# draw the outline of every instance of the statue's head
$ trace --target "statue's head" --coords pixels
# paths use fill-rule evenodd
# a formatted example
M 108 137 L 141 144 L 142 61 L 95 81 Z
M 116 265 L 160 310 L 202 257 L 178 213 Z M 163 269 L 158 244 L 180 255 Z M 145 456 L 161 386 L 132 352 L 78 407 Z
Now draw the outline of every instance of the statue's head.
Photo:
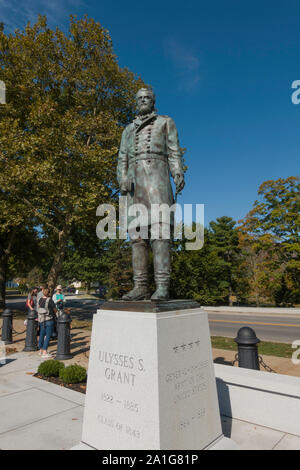
M 136 101 L 138 114 L 141 115 L 148 114 L 154 110 L 155 102 L 155 95 L 151 89 L 149 88 L 141 88 L 136 94 Z

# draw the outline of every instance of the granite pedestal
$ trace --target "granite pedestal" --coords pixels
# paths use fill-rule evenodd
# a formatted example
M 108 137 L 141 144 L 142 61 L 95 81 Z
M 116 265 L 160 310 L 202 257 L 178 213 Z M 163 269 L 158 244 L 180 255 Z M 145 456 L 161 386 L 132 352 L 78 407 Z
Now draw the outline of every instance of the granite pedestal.
M 94 315 L 90 354 L 81 448 L 112 450 L 162 449 L 166 450 L 218 448 L 229 448 L 231 441 L 223 437 L 222 432 L 213 363 L 207 314 L 194 301 L 181 301 L 157 302 L 143 301 L 141 302 L 108 302 Z

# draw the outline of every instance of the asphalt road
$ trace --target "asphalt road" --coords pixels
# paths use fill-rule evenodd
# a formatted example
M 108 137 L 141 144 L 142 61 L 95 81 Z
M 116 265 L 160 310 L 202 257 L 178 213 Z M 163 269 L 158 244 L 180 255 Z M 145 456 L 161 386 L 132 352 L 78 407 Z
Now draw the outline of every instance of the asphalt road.
M 66 294 L 65 297 L 66 303 L 66 307 L 70 307 L 72 310 L 72 317 L 80 319 L 91 319 L 93 315 L 99 307 L 104 301 L 100 299 L 92 299 L 84 298 L 84 296 L 78 296 Z M 7 296 L 6 301 L 6 308 L 14 310 L 26 311 L 25 305 L 27 296 Z
M 230 312 L 226 313 L 209 313 L 208 316 L 211 335 L 215 336 L 236 337 L 239 328 L 246 326 L 253 328 L 258 338 L 262 340 L 289 343 L 293 342 L 295 340 L 300 340 L 300 315 L 267 315 L 262 313 L 260 314 L 231 314 Z
M 259 339 L 269 341 L 291 343 L 295 340 L 300 340 L 300 315 L 253 313 L 249 314 L 225 312 L 220 313 L 208 312 L 209 323 L 211 335 L 216 336 L 235 337 L 239 329 L 244 326 L 249 326 L 254 329 Z M 72 307 L 72 317 L 80 319 L 91 319 L 94 314 L 103 301 L 99 300 L 86 299 L 71 295 L 73 296 L 66 296 L 67 306 Z M 25 310 L 25 306 L 26 296 L 7 298 L 7 307 L 12 309 Z

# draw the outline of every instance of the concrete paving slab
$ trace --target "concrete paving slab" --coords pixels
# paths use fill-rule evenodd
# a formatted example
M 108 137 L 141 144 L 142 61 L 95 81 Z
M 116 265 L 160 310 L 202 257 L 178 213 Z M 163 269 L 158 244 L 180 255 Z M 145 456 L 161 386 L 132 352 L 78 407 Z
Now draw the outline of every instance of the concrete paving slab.
M 2 376 L 0 379 L 0 397 L 11 394 L 17 392 L 24 391 L 29 389 L 32 388 L 32 384 L 25 384 L 21 381 L 13 380 L 10 379 L 6 376 Z
M 289 434 L 287 434 L 275 445 L 274 450 L 300 450 L 300 437 Z
M 24 426 L 4 434 L 0 434 L 0 449 L 5 450 L 62 450 L 69 449 L 78 443 L 81 438 L 83 414 L 83 406 L 76 406 L 76 407 L 58 414 L 54 416 L 40 420 L 32 424 Z
M 14 354 L 7 357 L 8 361 L 7 363 L 1 366 L 0 371 L 0 376 L 17 372 L 22 371 L 29 371 L 36 372 L 39 365 L 43 359 L 41 359 L 37 352 L 32 353 L 28 353 L 20 352 L 21 353 Z
M 29 372 L 22 370 L 12 373 L 10 373 L 0 376 L 0 396 L 4 396 L 13 393 L 32 388 L 43 388 L 47 386 L 48 382 L 37 378 L 33 376 L 33 372 L 29 371 Z
M 242 450 L 272 450 L 280 440 L 284 437 L 285 433 L 250 423 L 222 416 L 222 428 L 225 436 L 232 439 Z
M 0 434 L 37 421 L 53 415 L 57 415 L 62 412 L 77 406 L 74 403 L 45 392 L 41 389 L 37 389 L 31 388 L 31 389 L 0 397 L 0 414 L 1 418 L 0 423 Z
M 64 399 L 79 405 L 84 405 L 85 399 L 85 394 L 69 389 L 65 387 L 54 384 L 38 378 L 34 378 L 35 380 L 35 388 L 42 388 L 43 391 L 56 396 Z
M 79 405 L 84 405 L 85 398 L 85 394 L 72 390 L 62 386 L 57 385 L 30 375 L 23 371 L 20 371 L 13 374 L 8 374 L 0 378 L 0 397 L 26 390 L 33 388 L 37 389 L 41 389 L 44 391 Z
M 74 446 L 70 449 L 70 450 L 74 451 L 73 450 L 77 451 L 78 450 L 82 451 L 83 450 L 97 450 L 93 448 L 82 442 L 80 442 L 80 443 Z

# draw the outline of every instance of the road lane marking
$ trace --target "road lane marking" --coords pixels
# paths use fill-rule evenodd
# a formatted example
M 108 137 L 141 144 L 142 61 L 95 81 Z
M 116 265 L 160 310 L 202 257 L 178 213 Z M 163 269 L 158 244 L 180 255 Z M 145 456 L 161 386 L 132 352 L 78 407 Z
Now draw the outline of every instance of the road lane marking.
M 272 323 L 254 322 L 237 321 L 225 320 L 209 319 L 209 322 L 231 323 L 239 324 L 243 324 L 248 325 L 248 324 L 253 325 L 274 326 L 293 327 L 300 328 L 300 325 L 290 324 Z

